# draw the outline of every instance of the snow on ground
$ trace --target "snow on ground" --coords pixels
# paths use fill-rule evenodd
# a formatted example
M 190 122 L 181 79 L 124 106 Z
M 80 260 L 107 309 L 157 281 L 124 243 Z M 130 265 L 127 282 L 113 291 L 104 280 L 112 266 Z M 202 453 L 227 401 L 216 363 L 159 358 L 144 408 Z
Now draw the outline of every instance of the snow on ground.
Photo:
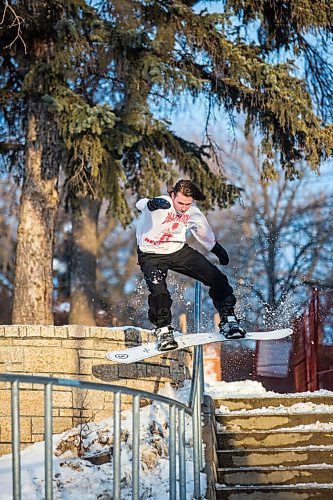
M 113 444 L 113 418 L 97 422 L 89 423 L 79 426 L 53 438 L 54 457 L 54 500 L 76 500 L 80 498 L 87 500 L 108 500 L 112 498 L 112 485 L 113 477 L 112 460 L 100 465 L 95 465 L 81 457 L 109 452 Z M 141 457 L 140 486 L 140 498 L 166 499 L 169 495 L 169 474 L 168 451 L 169 423 L 168 408 L 165 404 L 155 402 L 140 410 L 140 449 Z M 44 496 L 44 443 L 40 442 L 24 449 L 21 455 L 22 497 L 31 500 L 42 500 Z M 121 422 L 121 499 L 132 499 L 132 411 L 122 411 Z M 0 500 L 12 500 L 12 455 L 0 456 L 0 481 L 1 487 Z M 193 498 L 193 445 L 190 417 L 186 417 L 185 440 L 186 448 L 187 499 Z M 163 395 L 173 397 L 178 400 L 188 402 L 189 384 L 181 391 L 175 392 L 168 388 L 163 391 Z M 201 474 L 202 492 L 206 490 L 206 474 Z
M 271 406 L 251 409 L 231 410 L 226 406 L 222 405 L 216 410 L 216 414 L 230 414 L 231 416 L 242 415 L 246 414 L 246 416 L 261 414 L 290 414 L 319 413 L 317 414 L 329 413 L 333 414 L 333 406 L 324 404 L 316 404 L 311 402 L 301 403 L 303 402 L 288 406 L 281 405 L 277 406 Z
M 269 430 L 270 434 L 285 432 L 326 432 L 333 432 L 333 422 L 324 423 L 319 421 L 315 422 L 310 424 L 303 424 L 295 426 L 285 427 L 280 427 L 277 429 L 273 429 Z M 217 429 L 219 432 L 226 431 L 230 431 L 230 426 L 226 426 L 218 422 L 217 423 Z M 267 433 L 267 429 L 263 429 L 262 432 Z M 253 432 L 258 433 L 258 430 L 254 430 Z M 326 448 L 328 446 L 322 445 Z M 234 432 L 234 427 L 232 432 Z M 251 431 L 246 431 L 249 432 Z
M 264 387 L 261 382 L 250 380 L 231 382 L 218 381 L 216 382 L 208 380 L 205 384 L 205 392 L 213 398 L 236 398 L 238 397 L 247 398 L 262 396 L 273 398 L 274 397 L 284 398 L 300 396 L 306 397 L 323 396 L 333 396 L 333 392 L 323 389 L 314 392 L 292 393 L 280 394 L 282 393 L 276 393 L 272 391 L 267 391 Z
M 246 380 L 247 381 L 229 382 L 224 382 L 206 383 L 205 392 L 214 398 L 219 398 L 223 399 L 240 397 L 247 398 L 262 396 L 272 398 L 287 398 L 296 397 L 333 396 L 333 391 L 322 390 L 311 392 L 283 394 L 267 391 L 260 382 L 256 381 Z M 262 414 L 292 414 L 315 413 L 321 414 L 326 413 L 333 413 L 333 406 L 325 404 L 316 404 L 312 402 L 299 402 L 289 406 L 285 406 L 281 404 L 278 406 L 272 406 L 250 409 L 231 410 L 225 405 L 221 405 L 216 411 L 217 414 L 227 414 L 231 416 Z M 332 423 L 330 429 L 333 429 Z
M 205 384 L 205 393 L 210 395 L 213 398 L 220 398 L 247 397 L 270 396 L 275 396 L 278 394 L 271 391 L 266 391 L 261 382 L 249 380 L 234 382 L 227 382 L 221 381 L 211 382 L 209 379 Z
M 110 451 L 113 444 L 113 420 L 110 418 L 97 423 L 84 424 L 60 435 L 54 436 L 54 500 L 76 500 L 80 498 L 87 500 L 108 500 L 112 498 L 112 460 L 100 465 L 95 465 L 82 457 Z M 156 402 L 141 409 L 140 416 L 140 444 L 141 460 L 140 483 L 140 498 L 166 499 L 169 495 L 168 435 L 169 435 L 168 409 L 166 405 Z M 42 500 L 44 496 L 44 442 L 27 447 L 21 455 L 22 497 L 31 500 Z M 237 382 L 218 382 L 208 381 L 205 385 L 205 392 L 215 398 L 224 398 L 265 396 L 282 398 L 295 397 L 295 394 L 283 394 L 266 391 L 260 382 L 248 380 Z M 131 498 L 132 476 L 132 415 L 131 411 L 123 411 L 121 421 L 121 499 L 126 500 Z M 282 412 L 299 413 L 308 412 L 327 413 L 333 410 L 332 406 L 309 403 L 298 403 L 288 407 L 280 406 L 254 410 L 231 411 L 225 406 L 221 407 L 221 412 L 233 414 L 257 412 Z M 0 457 L 0 500 L 12 500 L 12 455 Z M 186 446 L 187 486 L 188 498 L 192 498 L 193 486 L 193 453 L 190 420 L 187 416 L 185 438 Z M 183 388 L 175 392 L 169 384 L 161 394 L 184 403 L 188 402 L 190 384 L 188 380 Z M 294 430 L 324 430 L 333 431 L 333 423 L 318 423 L 285 428 L 288 432 Z M 333 396 L 333 392 L 323 390 L 312 393 L 302 393 L 297 396 L 329 395 Z M 206 476 L 202 474 L 201 481 L 203 493 L 206 487 Z

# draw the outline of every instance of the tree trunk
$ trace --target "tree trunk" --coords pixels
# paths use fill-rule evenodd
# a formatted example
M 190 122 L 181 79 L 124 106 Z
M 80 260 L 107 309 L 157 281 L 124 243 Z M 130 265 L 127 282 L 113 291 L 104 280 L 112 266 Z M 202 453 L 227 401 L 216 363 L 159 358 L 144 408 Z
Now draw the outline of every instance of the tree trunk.
M 71 305 L 69 319 L 69 323 L 74 324 L 95 325 L 96 279 L 96 263 L 98 248 L 98 234 L 97 229 L 98 217 L 101 205 L 100 201 L 95 201 L 87 199 L 81 199 L 79 208 L 73 212 L 72 243 L 70 274 L 70 295 Z
M 60 151 L 57 127 L 52 117 L 41 101 L 31 99 L 28 104 L 27 121 L 25 173 L 21 195 L 17 241 L 12 322 L 16 324 L 53 324 L 52 299 L 53 286 L 52 279 L 53 246 L 55 221 L 58 205 L 58 177 L 60 161 Z

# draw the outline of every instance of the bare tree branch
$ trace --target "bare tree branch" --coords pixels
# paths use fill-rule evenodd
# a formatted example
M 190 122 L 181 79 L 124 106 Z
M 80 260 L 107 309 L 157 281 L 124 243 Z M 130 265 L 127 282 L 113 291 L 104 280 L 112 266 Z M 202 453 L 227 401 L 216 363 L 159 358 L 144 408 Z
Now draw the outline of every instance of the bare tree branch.
M 22 16 L 18 15 L 12 6 L 8 2 L 8 0 L 5 0 L 4 4 L 4 11 L 3 11 L 0 23 L 0 30 L 4 29 L 9 30 L 15 27 L 16 31 L 14 38 L 10 43 L 3 47 L 3 49 L 10 49 L 15 43 L 18 39 L 22 43 L 24 48 L 24 52 L 27 53 L 27 48 L 24 40 L 22 36 L 22 32 L 21 27 L 25 20 Z

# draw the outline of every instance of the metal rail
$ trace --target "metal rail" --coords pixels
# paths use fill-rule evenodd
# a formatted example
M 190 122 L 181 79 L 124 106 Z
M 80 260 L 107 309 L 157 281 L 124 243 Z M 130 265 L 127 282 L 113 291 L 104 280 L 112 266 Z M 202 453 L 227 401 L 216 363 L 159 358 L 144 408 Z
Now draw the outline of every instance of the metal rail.
M 132 409 L 133 417 L 133 489 L 132 498 L 136 500 L 140 498 L 139 488 L 140 452 L 139 430 L 140 422 L 140 397 L 166 404 L 169 408 L 169 468 L 170 472 L 169 481 L 169 499 L 185 500 L 186 496 L 185 427 L 185 413 L 192 418 L 192 429 L 194 433 L 192 410 L 182 403 L 164 396 L 153 393 L 120 386 L 76 380 L 14 374 L 0 374 L 0 381 L 11 383 L 12 409 L 12 425 L 13 435 L 12 439 L 13 461 L 13 500 L 21 500 L 22 495 L 20 463 L 19 400 L 20 384 L 32 383 L 36 385 L 44 385 L 44 396 L 45 418 L 44 424 L 45 442 L 45 499 L 53 500 L 53 482 L 52 465 L 53 461 L 52 438 L 52 394 L 54 386 L 64 386 L 78 388 L 85 390 L 94 390 L 114 393 L 114 436 L 113 459 L 113 498 L 117 500 L 121 498 L 120 484 L 121 476 L 121 398 L 122 394 L 132 395 L 133 399 Z M 194 453 L 198 455 L 198 441 L 194 439 Z M 177 455 L 178 459 L 178 478 L 177 475 Z M 194 495 L 193 498 L 202 498 Z
M 190 394 L 189 406 L 192 410 L 193 414 L 193 439 L 194 447 L 193 451 L 194 471 L 194 499 L 201 499 L 200 471 L 202 470 L 202 433 L 201 406 L 203 401 L 204 385 L 203 352 L 202 346 L 194 346 L 194 352 L 192 374 L 192 378 Z M 194 327 L 195 332 L 201 332 L 201 327 L 202 312 L 201 305 L 201 282 L 196 282 L 195 290 Z
M 202 346 L 196 346 L 194 350 L 191 391 L 189 406 L 161 395 L 142 390 L 137 390 L 124 386 L 82 381 L 78 380 L 14 374 L 0 374 L 0 382 L 9 382 L 11 386 L 12 457 L 13 495 L 13 500 L 21 500 L 22 496 L 20 452 L 20 384 L 31 383 L 44 386 L 44 426 L 45 446 L 44 450 L 45 462 L 45 500 L 53 500 L 53 448 L 52 444 L 53 424 L 53 409 L 52 402 L 53 388 L 58 385 L 86 390 L 102 391 L 114 393 L 114 434 L 113 457 L 113 500 L 121 500 L 121 418 L 122 414 L 121 401 L 123 394 L 132 396 L 132 430 L 133 434 L 132 447 L 133 458 L 132 463 L 132 500 L 140 499 L 140 399 L 144 398 L 166 404 L 169 408 L 169 500 L 185 500 L 187 495 L 185 440 L 185 414 L 191 417 L 193 441 L 193 465 L 194 487 L 192 498 L 196 500 L 203 498 L 201 494 L 200 475 L 202 464 L 201 406 L 203 394 L 203 363 Z M 195 332 L 201 331 L 201 288 L 200 283 L 196 283 L 195 296 Z M 178 478 L 177 475 L 177 455 L 178 457 Z

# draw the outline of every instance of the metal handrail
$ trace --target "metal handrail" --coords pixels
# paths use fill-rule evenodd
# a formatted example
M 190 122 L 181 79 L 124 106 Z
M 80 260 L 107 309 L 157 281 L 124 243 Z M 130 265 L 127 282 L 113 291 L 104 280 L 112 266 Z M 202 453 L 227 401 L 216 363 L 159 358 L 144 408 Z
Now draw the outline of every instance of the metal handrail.
M 190 392 L 189 403 L 189 407 L 193 408 L 196 391 L 199 386 L 200 397 L 201 402 L 202 401 L 204 390 L 204 379 L 203 356 L 203 350 L 202 346 L 195 346 L 192 367 L 192 378 Z M 197 281 L 195 287 L 195 296 L 194 319 L 194 327 L 195 333 L 201 332 L 202 321 L 202 317 L 201 298 L 202 292 L 201 283 Z
M 24 375 L 18 374 L 0 374 L 0 381 L 11 383 L 12 458 L 13 470 L 13 500 L 21 500 L 20 428 L 20 407 L 19 402 L 20 384 L 31 383 L 44 386 L 44 410 L 45 414 L 44 425 L 45 447 L 45 500 L 53 500 L 53 458 L 52 447 L 53 421 L 52 392 L 53 386 L 64 386 L 86 390 L 94 390 L 110 392 L 114 392 L 114 433 L 113 456 L 113 500 L 120 500 L 121 460 L 121 395 L 126 394 L 132 396 L 133 431 L 132 490 L 132 500 L 140 499 L 139 485 L 140 457 L 139 431 L 140 427 L 140 399 L 143 398 L 167 404 L 169 408 L 169 499 L 174 500 L 186 500 L 185 420 L 185 414 L 191 416 L 192 422 L 193 444 L 193 467 L 194 483 L 193 500 L 201 499 L 200 473 L 202 469 L 202 456 L 201 407 L 204 387 L 203 370 L 203 353 L 202 346 L 195 346 L 194 351 L 191 388 L 189 406 L 167 397 L 147 391 L 135 389 L 124 386 L 68 379 Z M 195 332 L 201 331 L 201 284 L 196 281 L 195 294 Z M 179 486 L 177 494 L 177 470 L 176 466 L 177 450 L 177 431 L 178 433 L 178 457 L 179 463 L 178 474 Z
M 204 385 L 203 354 L 203 350 L 202 346 L 195 346 L 192 367 L 192 379 L 191 384 L 189 406 L 193 412 L 193 439 L 194 483 L 194 498 L 201 498 L 200 494 L 201 490 L 200 479 L 200 472 L 202 469 L 202 450 L 201 407 L 203 399 Z M 195 287 L 194 328 L 195 332 L 201 332 L 201 326 L 202 312 L 201 305 L 201 296 L 202 292 L 201 287 L 201 283 L 197 281 Z
M 19 400 L 20 384 L 31 383 L 44 386 L 44 399 L 45 417 L 44 424 L 45 446 L 45 500 L 53 500 L 53 463 L 52 440 L 52 392 L 53 386 L 64 386 L 88 390 L 94 390 L 110 392 L 114 392 L 114 434 L 113 457 L 113 496 L 114 500 L 120 500 L 121 460 L 121 394 L 133 395 L 132 409 L 133 417 L 133 449 L 132 472 L 133 483 L 132 498 L 136 500 L 140 499 L 139 492 L 139 447 L 140 399 L 144 398 L 169 405 L 169 498 L 173 500 L 178 499 L 185 500 L 186 496 L 185 428 L 185 414 L 192 416 L 192 425 L 193 437 L 195 437 L 194 412 L 183 403 L 164 396 L 149 392 L 116 385 L 82 381 L 78 380 L 14 374 L 0 374 L 0 381 L 11 382 L 12 434 L 13 486 L 13 500 L 21 500 L 20 430 L 20 409 Z M 178 432 L 179 488 L 177 493 L 177 476 L 176 472 L 177 446 L 177 420 L 178 422 Z M 198 439 L 193 439 L 193 450 L 194 456 L 199 456 Z M 200 492 L 195 489 L 193 499 L 202 499 Z M 196 474 L 196 467 L 194 463 L 193 468 Z
M 121 389 L 121 393 L 134 396 L 139 393 L 141 397 L 158 401 L 162 403 L 173 404 L 182 409 L 188 414 L 192 415 L 192 411 L 185 404 L 162 395 L 143 390 L 134 389 L 129 387 L 116 385 L 77 380 L 75 379 L 66 379 L 41 376 L 33 376 L 17 374 L 0 374 L 0 380 L 11 382 L 16 381 L 23 383 L 28 383 L 27 378 L 33 379 L 33 383 L 41 385 L 48 385 L 46 384 L 66 386 L 82 389 L 91 390 L 103 390 L 109 392 L 117 392 Z

